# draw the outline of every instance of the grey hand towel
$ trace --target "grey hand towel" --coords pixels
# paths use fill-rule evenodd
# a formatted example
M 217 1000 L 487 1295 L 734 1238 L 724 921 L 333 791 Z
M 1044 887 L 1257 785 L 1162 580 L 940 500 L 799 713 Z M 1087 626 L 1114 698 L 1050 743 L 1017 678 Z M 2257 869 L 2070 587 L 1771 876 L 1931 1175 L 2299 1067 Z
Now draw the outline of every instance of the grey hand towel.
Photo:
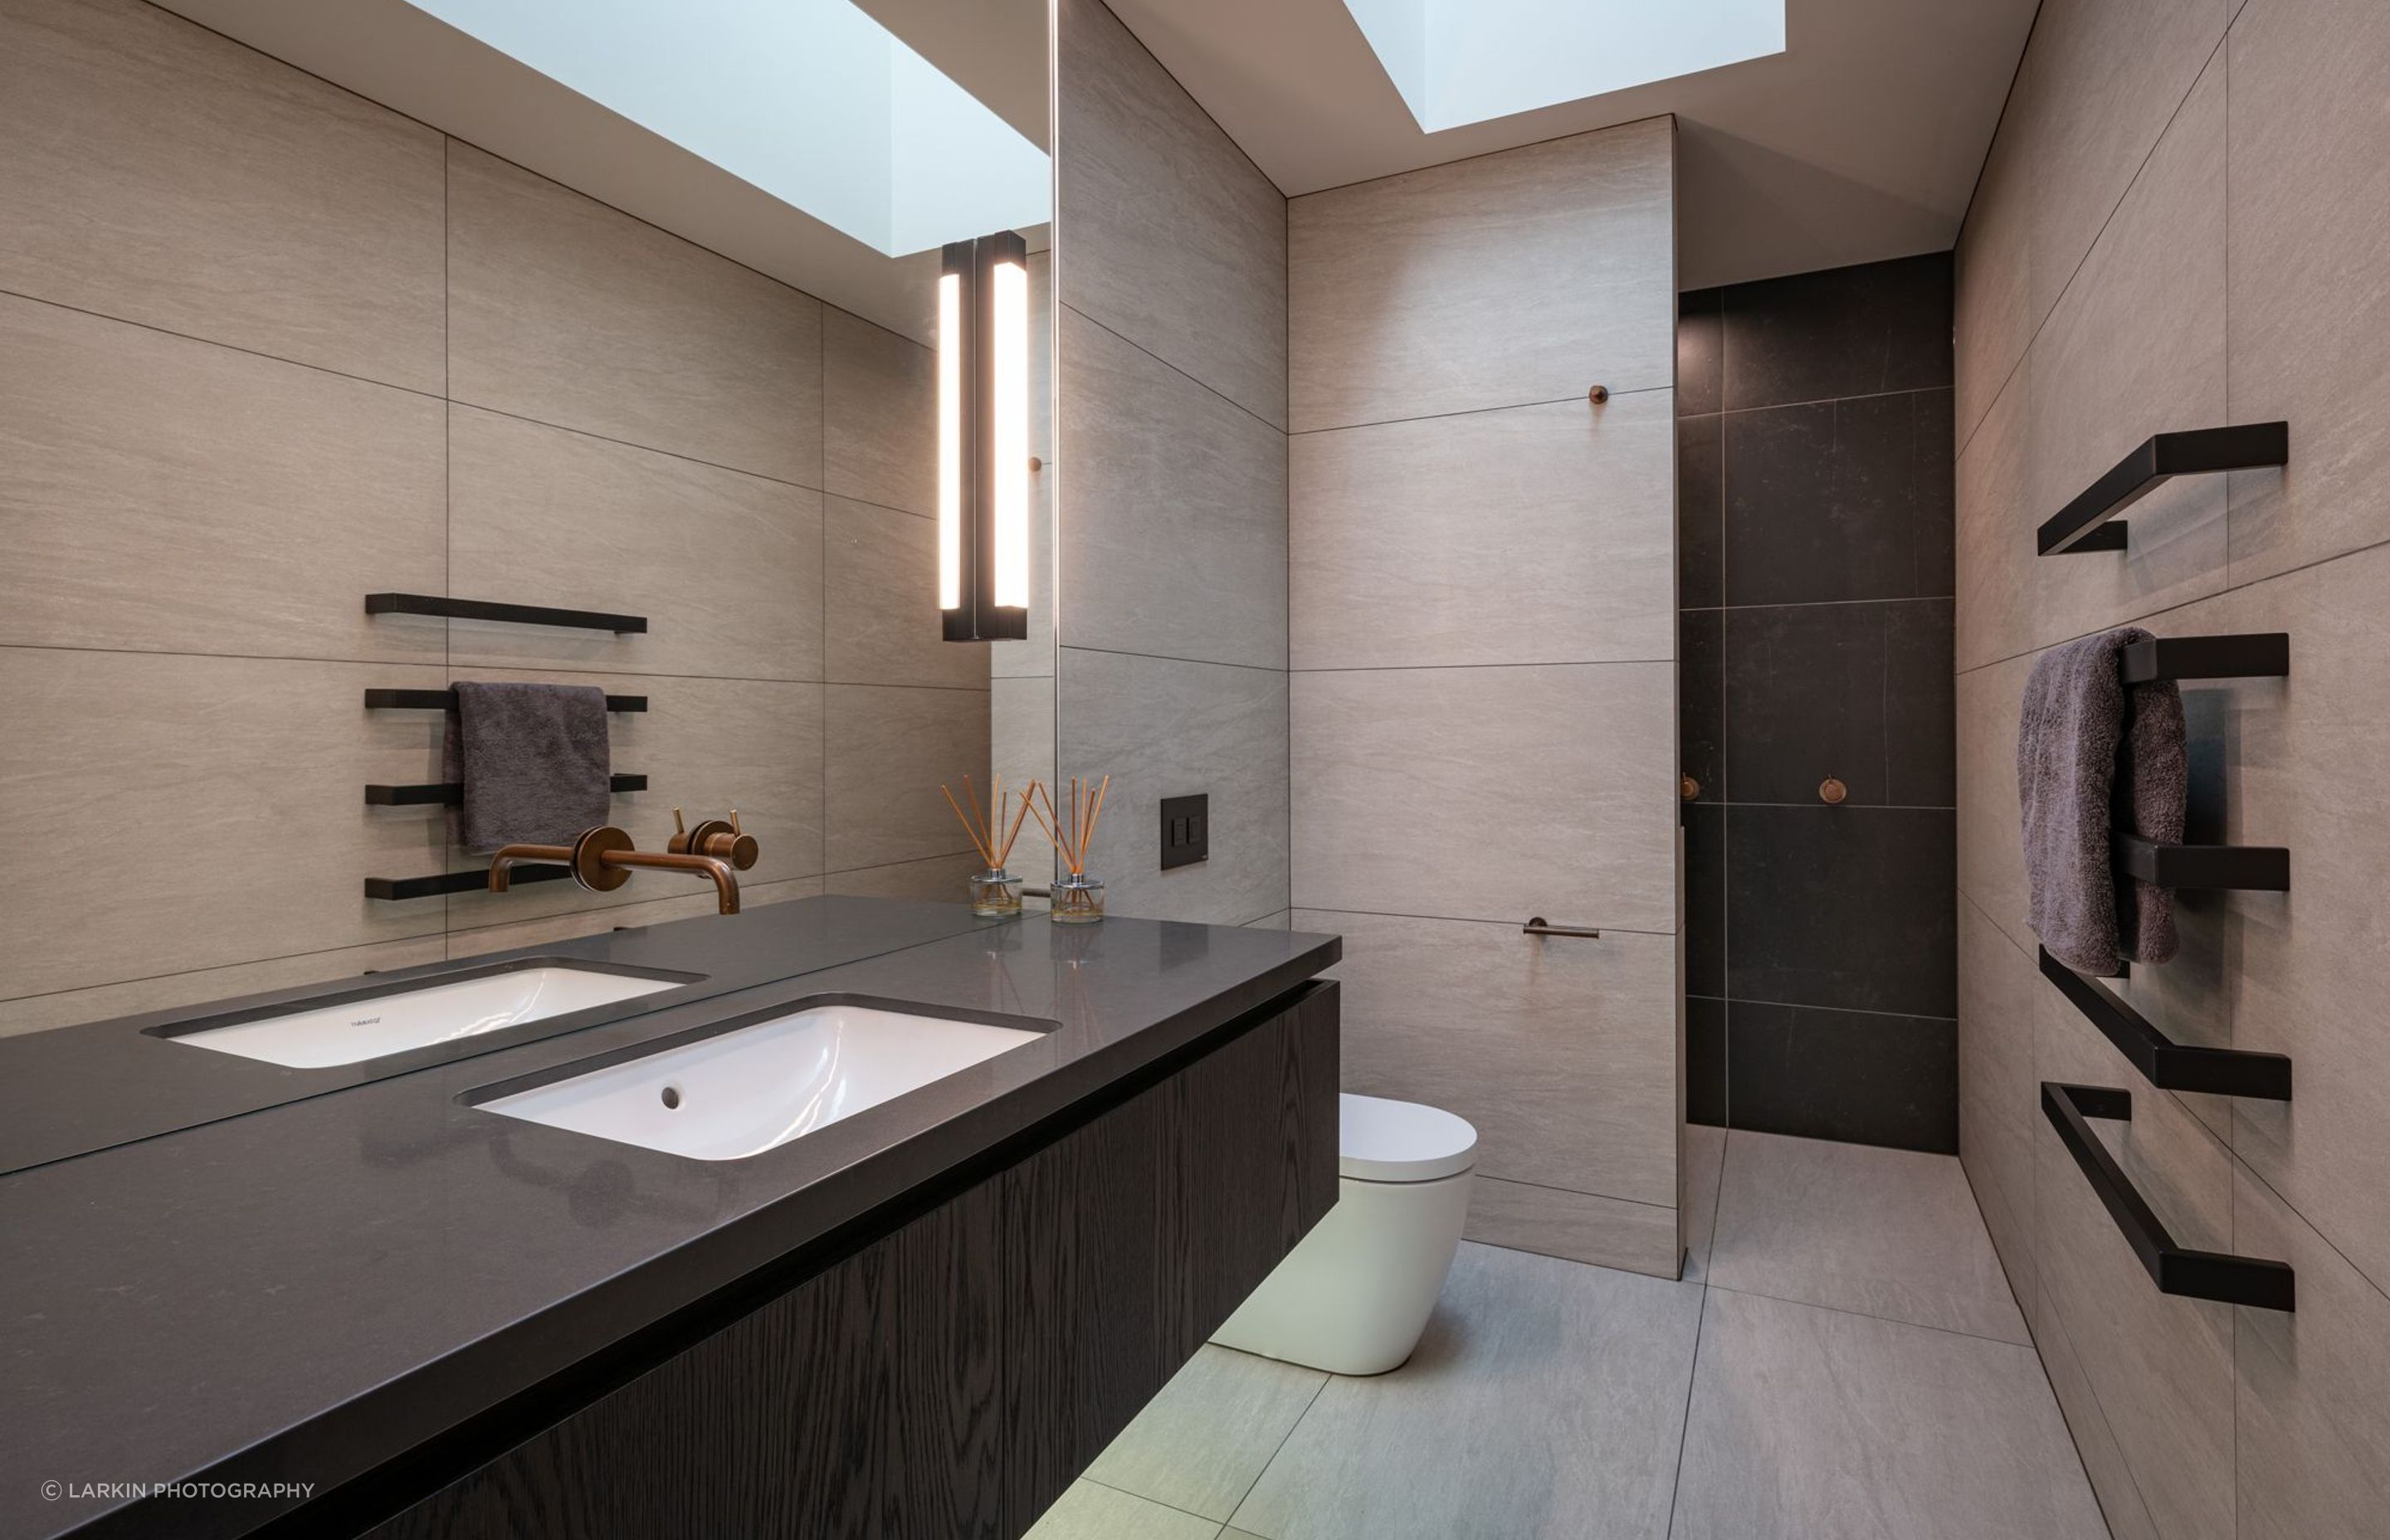
M 607 823 L 610 811 L 610 763 L 605 693 L 598 687 L 532 683 L 458 683 L 453 687 L 457 708 L 448 718 L 443 749 L 447 779 L 463 783 L 463 802 L 451 825 L 456 842 L 470 852 L 489 852 L 513 842 L 568 843 L 587 828 Z
M 2144 839 L 2168 843 L 2182 840 L 2187 800 L 2187 734 L 2178 688 L 2170 680 L 2125 687 L 2118 667 L 2121 648 L 2152 634 L 2127 626 L 2054 648 L 2037 661 L 2027 685 L 2019 729 L 2017 769 L 2032 927 L 2050 955 L 2081 973 L 2114 976 L 2120 961 L 2155 963 L 2171 958 L 2178 946 L 2170 891 L 2135 880 L 2118 893 L 2111 846 L 2111 828 L 2120 821 Z

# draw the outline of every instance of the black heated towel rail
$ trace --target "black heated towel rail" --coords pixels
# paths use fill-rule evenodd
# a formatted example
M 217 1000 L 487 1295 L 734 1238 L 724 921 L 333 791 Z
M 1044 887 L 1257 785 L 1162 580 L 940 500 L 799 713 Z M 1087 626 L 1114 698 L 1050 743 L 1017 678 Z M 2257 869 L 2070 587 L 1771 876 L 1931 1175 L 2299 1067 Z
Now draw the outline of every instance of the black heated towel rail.
M 2292 1313 L 2295 1308 L 2294 1270 L 2276 1261 L 2181 1248 L 2088 1125 L 2087 1118 L 2131 1120 L 2131 1094 L 2124 1089 L 2042 1082 L 2041 1101 L 2044 1113 L 2161 1293 Z
M 2098 980 L 2079 973 L 2040 948 L 2038 955 L 2040 971 L 2156 1088 L 2285 1101 L 2292 1098 L 2292 1062 L 2286 1056 L 2271 1053 L 2183 1045 L 2172 1041 L 2131 1006 Z
M 364 597 L 366 614 L 407 614 L 607 631 L 618 634 L 646 633 L 649 626 L 645 616 L 493 602 L 410 593 L 375 593 Z
M 2127 526 L 2110 520 L 2159 485 L 2174 477 L 2282 466 L 2288 459 L 2288 422 L 2276 421 L 2158 434 L 2144 442 L 2039 528 L 2037 545 L 2039 555 L 2127 548 Z
M 364 704 L 366 709 L 451 711 L 456 708 L 456 699 L 453 690 L 428 690 L 369 688 L 364 691 Z M 609 694 L 606 698 L 606 709 L 612 713 L 640 713 L 649 711 L 648 697 Z
M 368 784 L 365 789 L 365 803 L 375 806 L 431 805 L 457 806 L 462 804 L 463 788 L 460 783 L 430 783 L 408 785 Z M 645 775 L 617 773 L 611 776 L 610 789 L 616 793 L 648 790 L 648 778 Z
M 2165 888 L 2285 892 L 2290 889 L 2290 852 L 2284 847 L 2164 844 L 2125 833 L 2111 838 L 2117 869 L 2143 881 Z
M 404 900 L 487 890 L 488 873 L 485 868 L 413 878 L 397 879 L 367 877 L 363 884 L 366 897 L 378 900 Z M 562 879 L 572 876 L 570 866 L 555 864 L 519 865 L 510 871 L 510 881 L 515 884 Z
M 2121 652 L 2120 670 L 2123 682 L 2127 685 L 2170 680 L 2286 676 L 2289 673 L 2289 636 L 2287 633 L 2256 634 L 2152 638 L 2126 646 Z

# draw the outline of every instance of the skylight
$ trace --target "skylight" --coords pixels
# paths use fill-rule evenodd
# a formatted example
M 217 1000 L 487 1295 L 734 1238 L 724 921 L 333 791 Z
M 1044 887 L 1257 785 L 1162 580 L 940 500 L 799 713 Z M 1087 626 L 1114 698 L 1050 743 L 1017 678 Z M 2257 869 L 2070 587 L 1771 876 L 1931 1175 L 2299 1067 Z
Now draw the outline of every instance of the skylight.
M 1047 155 L 848 0 L 409 0 L 412 5 L 891 257 L 1046 221 L 1051 212 Z
M 1784 0 L 1343 0 L 1422 130 L 1430 133 L 1650 83 L 1784 51 Z

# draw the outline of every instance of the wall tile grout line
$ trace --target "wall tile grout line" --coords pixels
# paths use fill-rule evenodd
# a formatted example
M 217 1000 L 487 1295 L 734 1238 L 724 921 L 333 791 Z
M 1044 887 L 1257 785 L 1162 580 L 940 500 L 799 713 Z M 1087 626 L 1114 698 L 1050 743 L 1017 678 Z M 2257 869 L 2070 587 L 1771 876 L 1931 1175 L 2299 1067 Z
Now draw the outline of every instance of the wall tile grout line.
M 1540 399 L 1403 417 L 1327 425 L 1315 428 L 1284 430 L 1290 439 L 1470 417 L 1476 417 L 1583 403 L 1590 404 L 1583 393 L 1557 398 Z M 1630 397 L 1673 391 L 1674 384 L 1613 390 L 1611 399 L 1614 401 Z
M 1238 410 L 1277 433 L 1286 435 L 1289 430 L 1189 372 L 1185 368 L 1125 335 L 1072 303 L 1058 298 L 1053 302 L 1057 312 L 1067 310 L 1083 320 Z

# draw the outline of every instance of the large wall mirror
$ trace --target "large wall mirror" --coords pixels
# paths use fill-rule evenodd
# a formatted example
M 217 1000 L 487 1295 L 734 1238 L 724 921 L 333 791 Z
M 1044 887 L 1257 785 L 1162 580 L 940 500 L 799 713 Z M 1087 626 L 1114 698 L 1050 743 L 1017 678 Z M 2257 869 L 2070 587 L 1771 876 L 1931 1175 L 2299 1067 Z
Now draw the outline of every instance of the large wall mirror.
M 445 806 L 442 692 L 479 680 L 572 682 L 608 694 L 613 824 L 652 851 L 686 818 L 738 816 L 758 856 L 740 879 L 745 910 L 828 892 L 961 902 L 980 858 L 939 790 L 1054 773 L 1049 49 L 1044 0 L 21 0 L 0 14 L 0 443 L 8 445 L 0 572 L 0 822 L 11 849 L 52 853 L 0 893 L 0 1044 L 23 1070 L 90 1025 L 715 913 L 717 892 L 684 873 L 645 872 L 609 892 L 547 880 L 489 892 Z M 1007 231 L 1027 254 L 1033 575 L 1026 640 L 948 643 L 937 604 L 941 249 Z M 642 630 L 557 624 L 366 602 L 377 594 L 639 617 Z M 2 1076 L 41 1101 L 63 1064 Z M 1042 888 L 1044 842 L 1025 839 L 1016 867 Z M 189 1122 L 161 1101 L 140 1134 Z

